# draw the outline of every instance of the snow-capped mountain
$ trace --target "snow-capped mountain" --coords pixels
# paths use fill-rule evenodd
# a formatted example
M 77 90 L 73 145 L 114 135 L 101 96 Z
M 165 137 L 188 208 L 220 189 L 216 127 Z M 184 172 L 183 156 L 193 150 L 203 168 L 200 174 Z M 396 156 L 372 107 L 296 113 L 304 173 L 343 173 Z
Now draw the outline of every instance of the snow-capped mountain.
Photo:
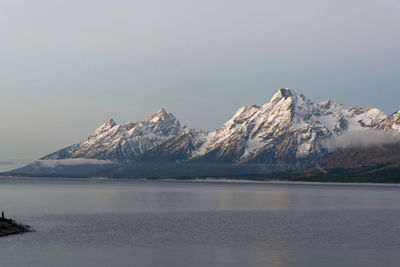
M 346 107 L 331 101 L 327 101 L 320 103 L 314 103 L 304 96 L 289 89 L 279 89 L 269 102 L 261 106 L 253 105 L 244 106 L 237 111 L 232 118 L 215 131 L 207 132 L 182 127 L 173 114 L 167 114 L 164 108 L 149 117 L 146 121 L 122 125 L 118 125 L 111 119 L 97 129 L 86 139 L 80 143 L 66 148 L 44 157 L 44 159 L 86 158 L 119 161 L 164 161 L 218 162 L 239 164 L 248 163 L 262 164 L 293 168 L 301 167 L 318 159 L 326 150 L 324 145 L 326 140 L 333 138 L 347 132 L 376 127 L 381 122 L 386 119 L 386 115 L 377 109 L 373 108 L 365 109 L 361 107 Z
M 313 103 L 303 95 L 299 95 L 290 89 L 280 89 L 269 102 L 261 106 L 253 105 L 244 106 L 237 111 L 234 116 L 218 129 L 210 133 L 187 131 L 169 140 L 164 144 L 146 152 L 141 158 L 148 160 L 153 160 L 162 154 L 163 160 L 184 160 L 194 162 L 221 162 L 239 164 L 249 163 L 271 165 L 273 170 L 277 167 L 286 168 L 298 168 L 311 163 L 320 157 L 326 151 L 325 141 L 350 131 L 356 131 L 374 127 L 387 117 L 384 113 L 374 108 L 365 109 L 361 107 L 353 107 L 349 108 L 331 101 L 327 101 L 320 103 Z
M 90 136 L 78 144 L 73 145 L 46 156 L 41 160 L 48 160 L 74 158 L 96 159 L 118 161 L 120 162 L 134 159 L 142 153 L 159 145 L 185 131 L 186 127 L 182 126 L 172 113 L 167 113 L 162 107 L 158 112 L 152 115 L 145 121 L 134 123 L 119 125 L 112 119 L 108 121 L 95 130 Z
M 145 152 L 137 158 L 139 161 L 150 162 L 156 161 L 159 162 L 174 162 L 187 161 L 191 159 L 198 154 L 202 153 L 202 149 L 204 149 L 205 145 L 212 133 L 205 132 L 200 130 L 191 129 L 187 129 L 176 136 L 168 140 L 162 144 L 151 149 Z
M 232 118 L 217 130 L 206 146 L 204 155 L 214 154 L 216 158 L 234 159 L 238 162 L 254 161 L 262 164 L 270 158 L 274 158 L 271 163 L 282 160 L 302 161 L 317 156 L 324 151 L 323 141 L 328 138 L 332 138 L 345 132 L 357 130 L 361 128 L 374 126 L 385 118 L 385 114 L 374 108 L 366 109 L 359 107 L 348 108 L 330 101 L 319 103 L 313 103 L 303 95 L 299 95 L 289 89 L 280 89 L 269 102 L 261 106 L 251 105 L 240 108 Z
M 89 137 L 77 144 L 67 147 L 42 158 L 47 169 L 42 168 L 42 164 L 31 165 L 13 172 L 20 174 L 26 170 L 30 175 L 50 173 L 49 160 L 79 159 L 79 162 L 85 162 L 80 168 L 85 170 L 84 176 L 98 168 L 82 160 L 85 159 L 105 160 L 112 163 L 103 166 L 106 171 L 101 171 L 105 176 L 124 177 L 145 177 L 196 176 L 250 174 L 296 170 L 317 164 L 333 148 L 326 145 L 331 141 L 336 141 L 349 135 L 360 136 L 359 133 L 372 129 L 381 131 L 392 130 L 400 131 L 400 111 L 388 117 L 377 108 L 347 107 L 329 100 L 319 103 L 313 102 L 303 95 L 287 88 L 281 89 L 264 105 L 249 105 L 239 108 L 232 118 L 215 131 L 209 132 L 187 128 L 181 125 L 174 115 L 161 109 L 144 121 L 119 125 L 111 119 L 95 130 Z M 49 174 L 56 175 L 60 172 L 69 173 L 74 171 L 69 162 L 60 161 L 56 164 L 60 170 Z
M 388 117 L 376 126 L 375 128 L 380 130 L 384 130 L 395 131 L 400 132 L 400 110 L 398 110 L 398 111 Z

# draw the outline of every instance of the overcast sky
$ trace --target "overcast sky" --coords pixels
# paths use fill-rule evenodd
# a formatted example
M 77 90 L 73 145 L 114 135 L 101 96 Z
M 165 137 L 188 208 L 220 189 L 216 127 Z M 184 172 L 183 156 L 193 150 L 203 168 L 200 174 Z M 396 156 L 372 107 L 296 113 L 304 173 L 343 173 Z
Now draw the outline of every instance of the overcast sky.
M 104 121 L 113 118 L 120 123 L 143 120 L 162 106 L 189 127 L 213 130 L 229 119 L 239 107 L 248 104 L 264 104 L 280 87 L 289 87 L 317 102 L 330 98 L 346 105 L 374 106 L 389 114 L 400 108 L 400 0 L 305 0 L 299 1 L 271 0 L 159 0 L 0 0 L 0 171 L 5 161 L 20 159 L 34 159 L 81 140 Z

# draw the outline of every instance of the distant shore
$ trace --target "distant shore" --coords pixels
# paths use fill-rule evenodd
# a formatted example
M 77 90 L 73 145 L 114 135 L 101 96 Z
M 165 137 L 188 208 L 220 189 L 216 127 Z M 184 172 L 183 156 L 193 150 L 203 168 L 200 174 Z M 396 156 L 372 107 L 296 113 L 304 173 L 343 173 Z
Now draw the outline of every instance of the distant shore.
M 0 174 L 0 180 L 7 180 L 11 181 L 15 179 L 40 180 L 42 179 L 59 180 L 61 181 L 66 180 L 105 181 L 137 181 L 144 182 L 148 181 L 167 182 L 179 182 L 202 183 L 221 183 L 244 184 L 270 184 L 297 185 L 301 184 L 306 185 L 340 185 L 369 186 L 375 186 L 396 187 L 400 187 L 400 183 L 381 182 L 352 182 L 318 181 L 287 180 L 273 179 L 264 180 L 256 179 L 246 179 L 234 178 L 207 177 L 195 178 L 191 177 L 185 178 L 120 178 L 98 177 L 55 177 L 57 176 L 49 177 L 50 176 L 44 177 L 35 176 L 37 177 L 27 176 L 16 176 L 18 175 L 10 176 L 11 175 L 4 176 Z
M 1 218 L 0 216 L 0 237 L 17 234 L 19 234 L 31 231 L 30 226 L 26 225 L 19 224 L 14 221 L 14 220 L 6 218 Z

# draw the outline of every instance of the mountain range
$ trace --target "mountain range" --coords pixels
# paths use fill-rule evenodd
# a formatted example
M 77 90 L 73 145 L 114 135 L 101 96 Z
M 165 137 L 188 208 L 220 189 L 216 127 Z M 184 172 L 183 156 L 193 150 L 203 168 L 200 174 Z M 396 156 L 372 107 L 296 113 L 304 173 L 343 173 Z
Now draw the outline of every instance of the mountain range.
M 329 100 L 320 103 L 316 103 L 290 89 L 282 88 L 277 91 L 270 101 L 262 105 L 249 105 L 239 108 L 232 118 L 215 131 L 208 132 L 183 126 L 175 116 L 162 108 L 144 121 L 119 125 L 112 119 L 107 121 L 81 142 L 52 153 L 25 167 L 8 172 L 8 175 L 57 176 L 103 176 L 121 178 L 203 177 L 208 176 L 251 177 L 293 179 L 297 177 L 304 180 L 322 177 L 337 177 L 337 170 L 342 169 L 341 175 L 355 177 L 357 171 L 364 176 L 383 164 L 395 169 L 392 173 L 383 177 L 396 176 L 399 149 L 395 149 L 400 142 L 400 110 L 388 117 L 377 108 L 347 107 Z M 380 158 L 372 163 L 368 156 L 372 150 L 384 149 L 379 153 Z M 367 153 L 361 157 L 355 156 Z

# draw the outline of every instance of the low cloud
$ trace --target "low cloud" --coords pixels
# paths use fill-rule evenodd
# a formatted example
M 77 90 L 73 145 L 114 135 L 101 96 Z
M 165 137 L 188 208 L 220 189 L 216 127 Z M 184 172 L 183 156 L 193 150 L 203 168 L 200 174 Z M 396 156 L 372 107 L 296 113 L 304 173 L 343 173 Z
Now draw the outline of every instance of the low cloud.
M 81 158 L 75 158 L 71 159 L 53 160 L 40 160 L 35 162 L 40 165 L 42 166 L 40 167 L 44 167 L 53 168 L 59 166 L 66 166 L 87 165 L 98 165 L 113 164 L 113 162 L 109 160 L 86 159 Z
M 32 162 L 32 160 L 27 160 L 18 159 L 14 160 L 4 160 L 0 161 L 0 172 L 8 171 L 17 168 L 22 167 Z
M 363 130 L 345 133 L 337 137 L 332 139 L 325 142 L 325 146 L 329 151 L 333 151 L 333 150 L 346 148 L 353 147 L 362 147 L 375 146 L 393 143 L 400 142 L 400 133 L 378 130 L 367 129 L 369 130 Z

